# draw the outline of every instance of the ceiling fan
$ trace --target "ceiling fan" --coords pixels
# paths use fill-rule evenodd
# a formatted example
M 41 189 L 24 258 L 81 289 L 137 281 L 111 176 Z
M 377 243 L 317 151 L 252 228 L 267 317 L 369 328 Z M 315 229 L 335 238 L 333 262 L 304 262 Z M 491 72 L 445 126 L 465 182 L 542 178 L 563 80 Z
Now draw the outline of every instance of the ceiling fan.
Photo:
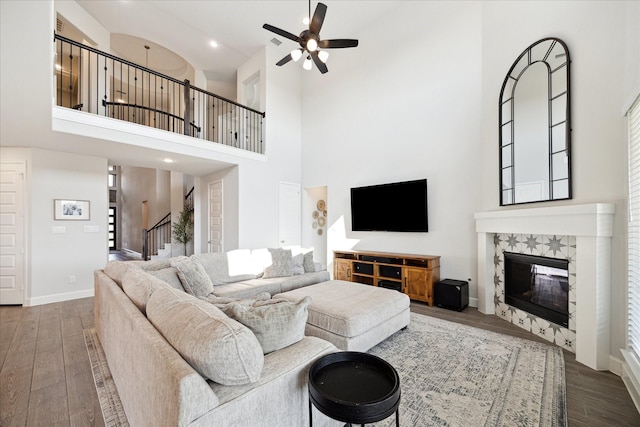
M 312 18 L 310 20 L 308 29 L 301 32 L 299 36 L 268 24 L 264 24 L 263 28 L 288 39 L 299 43 L 300 47 L 295 49 L 289 54 L 275 64 L 281 66 L 292 60 L 297 61 L 305 54 L 307 55 L 302 67 L 310 71 L 312 60 L 322 74 L 327 73 L 328 69 L 325 63 L 329 55 L 324 49 L 343 48 L 358 47 L 358 40 L 352 39 L 343 39 L 321 40 L 320 33 L 327 9 L 326 5 L 322 3 L 318 3 Z M 311 1 L 309 0 L 309 15 L 311 8 Z

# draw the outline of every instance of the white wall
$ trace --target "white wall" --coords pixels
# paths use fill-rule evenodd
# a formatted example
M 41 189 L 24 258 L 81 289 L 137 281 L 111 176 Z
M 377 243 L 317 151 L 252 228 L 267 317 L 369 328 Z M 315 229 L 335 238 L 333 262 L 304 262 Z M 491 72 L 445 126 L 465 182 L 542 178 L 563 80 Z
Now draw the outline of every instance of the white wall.
M 632 92 L 640 87 L 640 39 L 638 31 L 640 20 L 639 2 L 611 1 L 599 1 L 507 2 L 483 2 L 482 15 L 482 140 L 482 162 L 485 168 L 479 190 L 482 194 L 480 210 L 498 210 L 498 97 L 504 76 L 518 55 L 533 42 L 544 37 L 555 36 L 566 42 L 571 56 L 573 200 L 554 204 L 577 204 L 597 202 L 615 203 L 611 287 L 611 347 L 613 356 L 620 357 L 618 349 L 625 346 L 626 316 L 626 274 L 627 150 L 625 125 L 622 109 Z M 530 205 L 534 207 L 550 205 L 546 203 Z
M 474 212 L 500 209 L 498 187 L 498 98 L 503 78 L 517 56 L 530 44 L 544 37 L 557 36 L 567 43 L 572 59 L 572 134 L 573 200 L 554 204 L 576 204 L 594 202 L 615 203 L 611 301 L 612 323 L 612 349 L 624 347 L 626 326 L 626 150 L 625 127 L 622 111 L 640 89 L 640 7 L 638 2 L 588 1 L 491 1 L 485 2 L 405 2 L 380 22 L 358 34 L 360 47 L 331 52 L 328 74 L 322 76 L 315 70 L 303 76 L 303 187 L 326 185 L 331 203 L 327 255 L 331 259 L 331 250 L 350 248 L 441 255 L 441 278 L 471 279 L 470 296 L 476 297 L 476 236 L 473 217 Z M 429 234 L 355 233 L 350 231 L 349 187 L 380 183 L 427 177 L 429 188 Z
M 142 205 L 145 201 L 148 211 L 148 222 L 145 227 L 150 228 L 171 211 L 171 186 L 170 179 L 171 175 L 170 171 L 156 169 L 121 166 L 120 181 L 122 244 L 122 248 L 142 254 Z
M 355 49 L 333 50 L 327 64 L 330 73 L 322 75 L 315 69 L 304 74 L 303 83 L 303 183 L 305 188 L 326 185 L 328 190 L 328 236 L 327 257 L 332 269 L 332 250 L 349 248 L 435 255 L 441 255 L 441 278 L 472 279 L 471 296 L 475 297 L 476 256 L 473 214 L 478 208 L 478 180 L 483 168 L 477 160 L 480 156 L 481 9 L 479 3 L 451 2 L 406 2 L 358 35 L 361 44 Z M 351 232 L 350 187 L 416 179 L 428 179 L 429 233 Z
M 247 62 L 247 66 L 238 69 L 238 80 L 240 84 L 259 70 L 262 82 L 261 89 L 265 95 L 261 97 L 267 115 L 265 119 L 265 139 L 266 143 L 265 162 L 251 161 L 243 162 L 239 168 L 239 192 L 238 196 L 239 222 L 238 244 L 244 248 L 271 247 L 278 247 L 278 199 L 279 181 L 301 183 L 301 150 L 300 146 L 301 130 L 301 103 L 300 72 L 294 67 L 276 67 L 275 63 L 284 55 L 282 51 L 268 45 L 265 50 L 257 54 Z
M 14 160 L 25 161 L 27 165 L 27 191 L 26 210 L 28 214 L 25 222 L 27 229 L 27 260 L 28 266 L 25 301 L 25 305 L 36 305 L 93 295 L 93 271 L 104 266 L 108 257 L 107 244 L 107 222 L 108 194 L 106 190 L 107 174 L 107 163 L 105 159 L 38 149 L 16 149 L 1 147 L 0 152 L 3 161 Z M 54 221 L 54 199 L 88 200 L 90 204 L 90 219 L 86 221 Z M 54 233 L 52 227 L 64 227 L 64 233 Z M 97 232 L 89 231 L 84 227 L 97 227 Z M 75 276 L 75 283 L 70 283 L 70 276 Z

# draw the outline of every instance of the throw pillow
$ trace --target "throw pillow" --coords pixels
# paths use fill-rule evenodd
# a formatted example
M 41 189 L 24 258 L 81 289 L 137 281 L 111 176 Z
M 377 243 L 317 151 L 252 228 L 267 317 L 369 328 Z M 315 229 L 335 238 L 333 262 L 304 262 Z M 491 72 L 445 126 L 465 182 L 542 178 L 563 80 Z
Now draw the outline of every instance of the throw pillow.
M 236 304 L 237 303 L 245 305 L 251 305 L 257 301 L 265 301 L 271 299 L 271 295 L 267 292 L 262 292 L 257 295 L 251 298 L 246 298 L 220 297 L 213 294 L 198 298 L 200 299 L 214 305 L 224 313 L 228 316 L 228 310 L 232 304 Z
M 314 272 L 316 271 L 316 267 L 314 262 L 313 249 L 310 249 L 306 252 L 304 252 L 303 257 L 303 263 L 304 271 L 305 273 Z
M 316 272 L 316 266 L 313 257 L 313 247 L 308 248 L 304 248 L 300 246 L 285 246 L 284 249 L 289 249 L 292 251 L 292 255 L 294 259 L 294 269 L 296 268 L 296 255 L 303 254 L 303 260 L 302 264 L 304 269 L 303 273 Z M 302 274 L 295 271 L 294 274 Z
M 186 292 L 196 297 L 205 296 L 213 292 L 213 285 L 204 268 L 197 259 L 182 256 L 172 260 L 171 265 L 172 267 L 176 268 L 180 281 Z
M 303 265 L 304 258 L 304 254 L 300 253 L 292 257 L 292 267 L 293 275 L 300 275 L 305 273 L 304 264 Z
M 153 293 L 147 304 L 147 317 L 152 324 L 188 363 L 202 376 L 223 385 L 240 385 L 256 382 L 260 377 L 264 363 L 264 358 L 262 349 L 254 334 L 246 327 L 225 315 L 213 305 L 186 294 L 170 288 L 159 289 Z
M 173 267 L 169 267 L 158 270 L 148 270 L 147 273 L 160 279 L 167 283 L 172 287 L 176 289 L 184 292 L 184 288 L 179 278 L 177 269 Z
M 246 326 L 253 332 L 261 346 L 264 354 L 272 352 L 296 343 L 304 337 L 305 327 L 308 315 L 308 307 L 312 298 L 307 296 L 296 304 L 284 299 L 273 299 L 265 301 L 258 301 L 250 306 L 239 304 L 232 304 L 228 312 L 229 316 Z
M 293 262 L 291 252 L 291 250 L 279 248 L 274 249 L 268 248 L 271 258 L 271 264 L 265 268 L 263 278 L 287 277 L 293 275 Z

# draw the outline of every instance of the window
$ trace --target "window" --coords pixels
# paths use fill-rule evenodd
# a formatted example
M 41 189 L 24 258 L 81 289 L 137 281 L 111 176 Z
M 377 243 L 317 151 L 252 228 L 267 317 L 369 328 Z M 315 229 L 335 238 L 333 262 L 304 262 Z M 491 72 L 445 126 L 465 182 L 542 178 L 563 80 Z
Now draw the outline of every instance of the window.
M 629 200 L 628 223 L 628 349 L 636 359 L 640 360 L 640 96 L 632 106 L 627 115 L 628 120 L 629 150 Z

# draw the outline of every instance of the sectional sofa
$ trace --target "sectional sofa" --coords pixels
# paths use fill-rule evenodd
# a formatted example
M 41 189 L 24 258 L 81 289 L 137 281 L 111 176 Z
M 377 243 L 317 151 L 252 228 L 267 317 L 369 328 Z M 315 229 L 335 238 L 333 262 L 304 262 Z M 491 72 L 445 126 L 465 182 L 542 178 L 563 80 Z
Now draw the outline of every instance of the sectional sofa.
M 275 249 L 262 249 L 254 251 L 233 251 L 222 254 L 207 254 L 144 262 L 109 262 L 104 269 L 95 272 L 95 327 L 130 425 L 223 426 L 309 426 L 307 379 L 309 366 L 319 357 L 337 350 L 334 345 L 322 339 L 304 335 L 309 298 L 293 301 L 271 299 L 271 295 L 329 280 L 328 272 L 318 270 L 310 252 Z M 342 425 L 313 410 L 313 426 L 335 426 Z M 275 319 L 271 327 L 262 327 Z

